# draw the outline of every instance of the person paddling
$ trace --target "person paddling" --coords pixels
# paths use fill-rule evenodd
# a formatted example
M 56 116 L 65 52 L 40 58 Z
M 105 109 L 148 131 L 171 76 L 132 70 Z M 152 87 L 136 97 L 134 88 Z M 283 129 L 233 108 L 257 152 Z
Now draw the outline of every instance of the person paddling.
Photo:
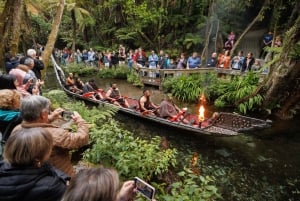
M 147 89 L 146 88 L 143 92 L 143 96 L 139 99 L 139 107 L 142 114 L 145 115 L 149 114 L 150 115 L 157 115 L 160 113 L 158 112 L 159 106 L 155 105 L 151 100 L 150 95 L 151 95 L 149 90 Z
M 126 99 L 124 98 L 126 97 L 121 96 L 121 94 L 118 88 L 117 89 L 117 85 L 116 83 L 112 83 L 111 86 L 111 88 L 107 91 L 106 95 L 106 99 L 113 104 L 117 106 L 123 106 L 127 108 L 129 108 L 129 105 Z

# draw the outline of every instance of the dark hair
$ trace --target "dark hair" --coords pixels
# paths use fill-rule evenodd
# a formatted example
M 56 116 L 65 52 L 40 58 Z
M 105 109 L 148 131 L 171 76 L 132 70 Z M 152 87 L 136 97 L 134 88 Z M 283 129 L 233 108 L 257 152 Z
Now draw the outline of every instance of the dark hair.
M 0 89 L 16 89 L 15 85 L 14 84 L 14 80 L 15 82 L 16 78 L 14 75 L 0 75 Z
M 95 80 L 94 79 L 90 79 L 89 82 L 95 82 Z
M 149 91 L 149 89 L 144 89 L 143 91 L 143 95 L 146 91 Z

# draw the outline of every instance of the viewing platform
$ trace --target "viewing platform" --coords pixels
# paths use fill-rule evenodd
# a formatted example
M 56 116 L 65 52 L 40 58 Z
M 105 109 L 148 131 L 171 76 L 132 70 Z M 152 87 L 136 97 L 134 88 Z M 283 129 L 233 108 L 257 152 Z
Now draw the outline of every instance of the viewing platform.
M 195 69 L 150 69 L 146 67 L 135 67 L 135 68 L 139 75 L 140 81 L 144 84 L 159 87 L 160 91 L 162 88 L 162 84 L 164 79 L 168 77 L 177 77 L 182 75 L 186 75 L 206 73 L 214 72 L 221 75 L 230 76 L 240 76 L 244 74 L 239 70 L 225 69 L 221 68 L 209 67 L 203 67 Z M 265 73 L 260 73 L 259 75 L 263 77 L 267 74 Z

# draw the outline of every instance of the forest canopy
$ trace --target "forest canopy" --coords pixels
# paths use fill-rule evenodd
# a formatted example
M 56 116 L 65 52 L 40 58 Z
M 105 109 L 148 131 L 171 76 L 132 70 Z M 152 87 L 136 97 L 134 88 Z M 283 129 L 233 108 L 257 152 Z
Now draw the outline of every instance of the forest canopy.
M 177 56 L 182 52 L 190 53 L 194 51 L 201 53 L 201 57 L 205 60 L 213 51 L 220 52 L 229 33 L 233 30 L 238 38 L 231 51 L 233 55 L 245 36 L 250 31 L 262 29 L 266 32 L 271 31 L 276 35 L 283 35 L 283 47 L 275 52 L 281 54 L 270 64 L 271 70 L 263 85 L 256 91 L 264 96 L 264 107 L 269 109 L 280 108 L 279 114 L 287 117 L 297 109 L 299 95 L 294 96 L 299 90 L 299 70 L 295 67 L 299 66 L 299 17 L 300 3 L 296 0 L 283 1 L 273 0 L 258 1 L 254 0 L 51 0 L 47 1 L 33 0 L 17 0 L 13 1 L 5 0 L 0 2 L 0 26 L 1 36 L 0 61 L 4 67 L 4 57 L 6 52 L 13 56 L 19 53 L 25 53 L 28 48 L 35 47 L 39 44 L 45 45 L 45 51 L 43 55 L 43 61 L 47 66 L 54 47 L 60 48 L 69 47 L 74 52 L 76 48 L 85 49 L 91 47 L 98 51 L 109 49 L 116 49 L 119 44 L 123 44 L 129 49 L 141 47 L 146 50 L 153 50 L 157 51 L 164 49 L 172 56 Z

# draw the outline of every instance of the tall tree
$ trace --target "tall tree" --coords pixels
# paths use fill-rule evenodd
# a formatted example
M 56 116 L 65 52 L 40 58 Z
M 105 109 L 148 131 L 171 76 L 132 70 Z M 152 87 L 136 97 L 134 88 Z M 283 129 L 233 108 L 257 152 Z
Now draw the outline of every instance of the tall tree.
M 234 44 L 234 45 L 230 52 L 230 55 L 233 55 L 234 52 L 239 45 L 241 41 L 242 41 L 244 37 L 250 30 L 259 20 L 264 18 L 264 14 L 265 10 L 269 8 L 269 0 L 264 0 L 264 2 L 260 10 L 254 19 L 250 22 L 246 28 L 247 29 L 244 29 L 243 33 L 242 33 Z
M 78 30 L 82 32 L 83 32 L 86 27 L 86 26 L 90 26 L 94 25 L 95 22 L 90 13 L 85 9 L 79 6 L 81 5 L 75 0 L 70 0 L 68 4 L 66 4 L 67 10 L 70 12 L 72 21 L 72 52 L 75 52 L 76 45 L 77 33 Z
M 11 55 L 15 56 L 18 50 L 18 44 L 20 32 L 20 22 L 21 18 L 22 0 L 10 1 L 9 0 L 5 2 L 5 5 L 0 17 L 0 36 L 1 34 L 0 43 L 0 62 L 4 67 L 4 54 L 6 51 L 10 51 Z
M 54 45 L 56 41 L 59 29 L 61 22 L 62 17 L 64 10 L 65 4 L 65 0 L 59 0 L 59 3 L 57 9 L 56 15 L 54 19 L 52 24 L 52 28 L 50 34 L 48 38 L 47 45 L 46 43 L 45 49 L 42 56 L 43 60 L 44 63 L 46 68 L 44 70 L 43 74 L 45 74 L 46 69 L 47 71 L 47 65 L 48 67 L 50 57 L 54 48 Z

